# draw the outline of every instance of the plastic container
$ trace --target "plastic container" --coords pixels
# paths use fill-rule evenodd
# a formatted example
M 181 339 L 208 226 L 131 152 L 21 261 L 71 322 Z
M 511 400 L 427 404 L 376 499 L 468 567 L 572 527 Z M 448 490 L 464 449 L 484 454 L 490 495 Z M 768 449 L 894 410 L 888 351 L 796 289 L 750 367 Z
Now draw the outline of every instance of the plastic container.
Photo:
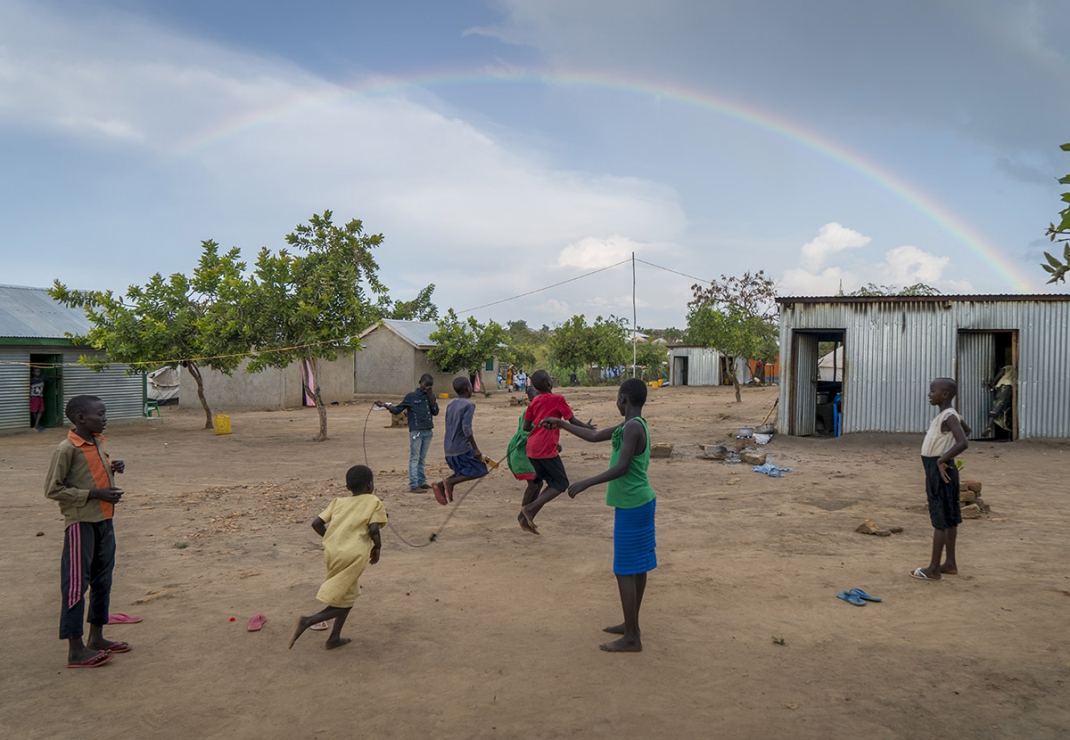
M 228 414 L 218 414 L 213 419 L 213 426 L 216 435 L 230 434 L 232 430 L 231 427 L 231 420 Z

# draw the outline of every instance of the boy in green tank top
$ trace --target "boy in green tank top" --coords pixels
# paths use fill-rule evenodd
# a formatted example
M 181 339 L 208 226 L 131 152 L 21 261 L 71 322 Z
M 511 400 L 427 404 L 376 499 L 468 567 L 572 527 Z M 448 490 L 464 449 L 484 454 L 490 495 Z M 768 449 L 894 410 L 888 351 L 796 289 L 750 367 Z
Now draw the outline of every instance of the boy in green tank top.
M 543 421 L 544 426 L 561 428 L 589 442 L 613 441 L 609 469 L 597 475 L 570 485 L 567 494 L 572 498 L 589 487 L 607 482 L 606 504 L 615 508 L 613 569 L 617 580 L 624 618 L 624 623 L 604 628 L 606 632 L 623 635 L 620 639 L 600 645 L 601 649 L 610 652 L 637 652 L 642 650 L 638 617 L 646 585 L 647 573 L 656 567 L 654 514 L 656 506 L 656 496 L 647 476 L 650 454 L 649 429 L 641 414 L 647 396 L 647 387 L 642 381 L 633 378 L 622 382 L 615 404 L 625 421 L 615 427 L 599 430 L 587 429 L 557 418 L 548 418 Z

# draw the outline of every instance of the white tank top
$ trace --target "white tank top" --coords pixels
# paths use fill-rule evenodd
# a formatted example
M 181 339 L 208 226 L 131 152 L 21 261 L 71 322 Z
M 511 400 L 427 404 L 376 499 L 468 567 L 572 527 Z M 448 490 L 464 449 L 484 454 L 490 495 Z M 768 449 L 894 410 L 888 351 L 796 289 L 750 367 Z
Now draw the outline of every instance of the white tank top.
M 941 457 L 955 445 L 955 438 L 952 433 L 942 431 L 942 425 L 949 416 L 953 415 L 961 420 L 961 416 L 954 408 L 950 407 L 937 415 L 930 424 L 923 442 L 921 453 L 922 457 Z

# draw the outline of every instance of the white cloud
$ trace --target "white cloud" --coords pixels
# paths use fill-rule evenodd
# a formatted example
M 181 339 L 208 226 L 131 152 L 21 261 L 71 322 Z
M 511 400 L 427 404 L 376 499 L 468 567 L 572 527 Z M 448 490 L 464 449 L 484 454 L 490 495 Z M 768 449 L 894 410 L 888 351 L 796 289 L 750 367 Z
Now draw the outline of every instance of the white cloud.
M 898 285 L 910 285 L 918 282 L 935 283 L 941 279 L 944 268 L 950 263 L 950 258 L 937 256 L 912 246 L 901 246 L 885 252 L 885 261 L 878 267 L 888 283 Z
M 587 237 L 571 244 L 562 249 L 558 256 L 557 264 L 562 267 L 573 267 L 586 270 L 591 270 L 609 266 L 620 262 L 630 257 L 632 253 L 641 251 L 643 245 L 625 237 L 618 235 L 603 239 L 594 237 Z
M 778 284 L 778 292 L 782 295 L 836 295 L 841 288 L 847 293 L 861 284 L 857 277 L 839 267 L 830 267 L 819 273 L 812 272 L 804 268 L 787 269 Z
M 866 246 L 872 241 L 870 237 L 865 236 L 836 222 L 831 222 L 821 227 L 817 237 L 802 246 L 802 256 L 812 269 L 820 267 L 828 256 L 849 249 L 856 249 Z

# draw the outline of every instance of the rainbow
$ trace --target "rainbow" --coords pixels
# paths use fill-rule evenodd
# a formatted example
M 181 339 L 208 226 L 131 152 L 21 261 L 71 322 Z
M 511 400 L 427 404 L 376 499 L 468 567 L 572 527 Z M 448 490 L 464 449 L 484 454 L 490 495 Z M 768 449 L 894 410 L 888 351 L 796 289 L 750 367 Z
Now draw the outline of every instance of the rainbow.
M 453 73 L 401 78 L 375 78 L 344 88 L 335 87 L 325 92 L 300 96 L 273 107 L 249 112 L 187 139 L 174 150 L 168 159 L 179 159 L 255 128 L 310 108 L 332 104 L 356 97 L 399 93 L 408 90 L 467 84 L 520 83 L 567 87 L 596 88 L 647 96 L 709 111 L 791 141 L 835 162 L 910 205 L 979 256 L 1001 279 L 1019 293 L 1037 292 L 1032 277 L 958 215 L 892 171 L 839 143 L 797 124 L 751 105 L 673 83 L 626 80 L 598 74 L 579 74 L 497 73 L 486 71 L 475 73 Z

